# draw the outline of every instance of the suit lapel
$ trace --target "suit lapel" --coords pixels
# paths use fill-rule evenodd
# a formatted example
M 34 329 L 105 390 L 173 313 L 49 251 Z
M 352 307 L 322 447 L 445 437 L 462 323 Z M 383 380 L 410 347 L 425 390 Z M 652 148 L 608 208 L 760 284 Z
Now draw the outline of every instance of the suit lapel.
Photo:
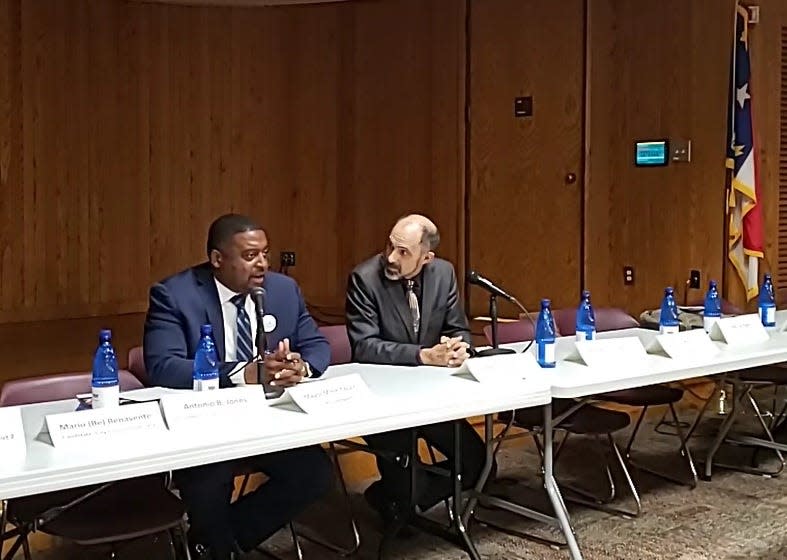
M 418 342 L 428 336 L 427 330 L 429 323 L 430 315 L 435 305 L 436 293 L 436 284 L 433 280 L 432 269 L 428 264 L 423 267 L 421 278 L 421 306 L 420 311 L 421 317 Z
M 389 300 L 395 308 L 401 320 L 409 342 L 415 342 L 412 326 L 412 321 L 409 306 L 405 300 L 404 291 L 400 282 L 391 281 L 383 277 L 383 283 Z
M 197 268 L 196 276 L 200 294 L 205 304 L 207 321 L 212 325 L 214 334 L 214 340 L 218 353 L 218 357 L 220 361 L 224 361 L 225 351 L 225 340 L 223 315 L 214 278 L 208 264 Z

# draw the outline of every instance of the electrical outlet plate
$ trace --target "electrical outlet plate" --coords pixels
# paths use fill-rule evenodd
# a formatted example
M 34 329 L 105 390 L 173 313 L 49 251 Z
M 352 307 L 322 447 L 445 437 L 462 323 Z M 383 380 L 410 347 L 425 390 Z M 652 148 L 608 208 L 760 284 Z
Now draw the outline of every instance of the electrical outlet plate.
M 291 251 L 281 251 L 280 262 L 283 267 L 290 267 L 295 266 L 296 259 L 295 258 L 295 252 Z
M 694 289 L 701 289 L 701 275 L 699 270 L 693 269 L 690 271 L 689 284 L 689 288 Z
M 634 284 L 634 266 L 623 266 L 623 275 L 624 285 L 630 285 Z
M 691 140 L 683 139 L 671 139 L 670 144 L 671 160 L 674 162 L 691 162 Z

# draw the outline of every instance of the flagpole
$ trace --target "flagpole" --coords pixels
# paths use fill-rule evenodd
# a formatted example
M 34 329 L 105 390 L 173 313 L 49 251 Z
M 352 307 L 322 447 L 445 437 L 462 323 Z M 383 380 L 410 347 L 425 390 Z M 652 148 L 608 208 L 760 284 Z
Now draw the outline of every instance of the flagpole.
M 729 71 L 728 95 L 729 101 L 727 117 L 728 121 L 726 144 L 728 154 L 725 154 L 725 185 L 722 217 L 723 215 L 723 236 L 721 270 L 722 297 L 729 302 L 730 288 L 728 284 L 729 250 L 729 231 L 730 213 L 729 199 L 732 192 L 732 174 L 727 165 L 727 157 L 732 147 L 732 132 L 734 128 L 734 97 L 732 93 L 735 87 L 735 74 L 737 50 L 736 46 L 737 36 L 737 9 L 740 1 L 736 0 L 732 12 L 732 31 L 733 38 Z

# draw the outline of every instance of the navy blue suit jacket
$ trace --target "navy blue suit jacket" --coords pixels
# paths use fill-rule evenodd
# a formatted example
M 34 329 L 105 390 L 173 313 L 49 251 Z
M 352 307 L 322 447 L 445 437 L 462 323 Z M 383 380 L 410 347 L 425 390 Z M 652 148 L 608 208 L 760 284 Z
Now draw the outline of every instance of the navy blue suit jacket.
M 154 385 L 178 388 L 192 388 L 193 359 L 198 345 L 201 325 L 207 323 L 212 325 L 220 363 L 220 387 L 233 386 L 228 377 L 238 363 L 224 363 L 225 344 L 223 314 L 210 263 L 203 263 L 172 276 L 152 286 L 150 290 L 149 305 L 144 330 L 144 358 L 147 372 Z M 275 349 L 281 339 L 289 338 L 291 350 L 299 353 L 311 367 L 313 376 L 318 376 L 327 368 L 330 358 L 330 344 L 319 331 L 307 310 L 299 287 L 292 278 L 277 273 L 267 272 L 264 279 L 266 314 L 274 315 L 277 324 L 272 332 L 267 333 L 267 349 Z

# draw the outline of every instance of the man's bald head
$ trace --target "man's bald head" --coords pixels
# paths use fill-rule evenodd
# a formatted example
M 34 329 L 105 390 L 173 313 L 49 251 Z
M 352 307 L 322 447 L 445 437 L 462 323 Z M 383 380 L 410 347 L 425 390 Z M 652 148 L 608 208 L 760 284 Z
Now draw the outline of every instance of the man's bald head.
M 399 228 L 410 233 L 416 233 L 420 235 L 419 243 L 424 247 L 426 251 L 433 251 L 438 247 L 440 240 L 440 236 L 437 227 L 432 220 L 421 214 L 410 214 L 399 219 L 393 228 L 392 233 Z
M 434 250 L 439 244 L 439 233 L 435 224 L 428 218 L 419 214 L 412 214 L 399 219 L 394 226 L 390 233 L 385 252 L 385 276 L 392 280 L 411 279 L 418 275 L 424 266 L 434 258 Z

